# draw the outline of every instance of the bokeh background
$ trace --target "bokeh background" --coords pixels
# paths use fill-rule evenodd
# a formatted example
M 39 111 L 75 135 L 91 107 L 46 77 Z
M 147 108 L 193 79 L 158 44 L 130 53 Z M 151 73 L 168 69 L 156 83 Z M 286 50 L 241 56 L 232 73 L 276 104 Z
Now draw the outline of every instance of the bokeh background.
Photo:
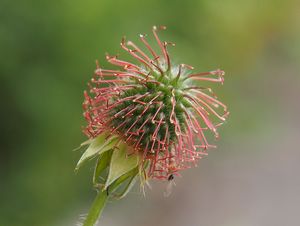
M 137 186 L 124 200 L 108 203 L 99 225 L 148 226 L 265 226 L 300 225 L 299 215 L 300 207 L 300 149 L 300 101 L 300 2 L 291 0 L 214 0 L 156 0 L 142 1 L 138 0 L 124 1 L 101 0 L 71 1 L 16 1 L 0 0 L 0 100 L 1 105 L 0 200 L 0 226 L 58 226 L 75 225 L 81 213 L 86 213 L 96 193 L 91 189 L 92 163 L 75 175 L 74 168 L 81 153 L 71 151 L 86 139 L 81 133 L 81 126 L 85 123 L 82 116 L 83 91 L 94 70 L 96 58 L 104 66 L 108 66 L 105 60 L 105 53 L 126 55 L 119 47 L 120 38 L 124 35 L 137 42 L 139 33 L 150 33 L 152 25 L 166 25 L 169 29 L 160 36 L 177 44 L 171 51 L 172 58 L 177 62 L 182 62 L 195 66 L 196 70 L 203 71 L 221 68 L 226 71 L 225 86 L 214 86 L 216 92 L 229 107 L 231 114 L 227 124 L 220 129 L 221 136 L 217 150 L 211 151 L 208 157 L 202 160 L 197 168 L 184 172 L 183 177 L 175 179 L 177 185 L 169 199 L 162 196 L 166 184 L 153 183 L 145 198 L 140 194 Z

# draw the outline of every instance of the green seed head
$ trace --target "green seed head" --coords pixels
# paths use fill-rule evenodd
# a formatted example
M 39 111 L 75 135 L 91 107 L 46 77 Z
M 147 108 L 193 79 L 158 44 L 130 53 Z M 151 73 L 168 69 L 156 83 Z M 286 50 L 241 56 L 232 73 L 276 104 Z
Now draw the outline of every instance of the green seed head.
M 166 179 L 175 174 L 180 170 L 189 167 L 206 154 L 206 150 L 210 147 L 204 135 L 205 130 L 210 130 L 218 137 L 217 127 L 223 122 L 228 114 L 226 106 L 216 99 L 209 88 L 198 87 L 196 81 L 206 81 L 223 83 L 224 72 L 220 70 L 201 73 L 192 73 L 193 67 L 183 64 L 175 65 L 170 59 L 167 49 L 169 43 L 160 41 L 157 31 L 165 27 L 153 27 L 153 34 L 157 42 L 160 51 L 158 52 L 150 46 L 143 35 L 139 36 L 146 50 L 139 49 L 133 42 L 122 40 L 121 47 L 135 58 L 135 63 L 120 60 L 115 56 L 107 56 L 107 61 L 121 68 L 117 70 L 107 70 L 97 66 L 94 77 L 91 82 L 90 93 L 85 92 L 86 99 L 84 103 L 85 115 L 88 122 L 85 132 L 88 136 L 93 138 L 105 133 L 116 136 L 122 142 L 129 146 L 128 154 L 135 154 L 141 156 L 141 166 L 149 161 L 148 176 L 160 179 Z M 220 119 L 221 123 L 212 123 L 216 119 Z

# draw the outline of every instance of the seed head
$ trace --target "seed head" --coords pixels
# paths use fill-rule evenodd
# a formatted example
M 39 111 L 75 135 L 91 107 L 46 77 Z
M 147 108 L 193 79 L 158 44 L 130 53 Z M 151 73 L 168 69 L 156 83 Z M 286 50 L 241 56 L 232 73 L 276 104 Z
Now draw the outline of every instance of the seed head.
M 140 35 L 140 39 L 144 46 L 143 50 L 132 42 L 122 39 L 121 47 L 133 57 L 134 62 L 128 62 L 120 59 L 116 56 L 105 56 L 108 62 L 118 67 L 118 69 L 102 69 L 98 64 L 90 84 L 90 92 L 85 92 L 84 111 L 84 115 L 88 123 L 83 132 L 90 138 L 94 138 L 104 133 L 117 135 L 118 139 L 129 146 L 128 155 L 135 154 L 141 157 L 140 163 L 142 167 L 148 162 L 147 172 L 148 178 L 167 179 L 172 175 L 176 175 L 181 170 L 192 166 L 207 153 L 207 149 L 214 147 L 208 143 L 204 133 L 210 131 L 218 138 L 217 128 L 224 122 L 229 113 L 226 106 L 218 100 L 210 88 L 198 86 L 202 82 L 224 83 L 224 71 L 218 69 L 213 71 L 198 73 L 193 72 L 194 67 L 184 64 L 176 64 L 171 60 L 167 49 L 172 43 L 161 41 L 158 35 L 158 30 L 166 30 L 164 26 L 158 27 L 154 26 L 152 32 L 159 48 L 151 47 L 144 35 Z

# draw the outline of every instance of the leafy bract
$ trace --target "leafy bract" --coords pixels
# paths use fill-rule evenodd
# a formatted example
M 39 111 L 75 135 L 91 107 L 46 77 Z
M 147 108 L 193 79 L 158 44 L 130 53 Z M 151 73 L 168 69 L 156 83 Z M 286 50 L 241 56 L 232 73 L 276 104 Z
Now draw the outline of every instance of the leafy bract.
M 92 158 L 109 150 L 112 149 L 117 142 L 117 137 L 115 136 L 111 136 L 107 138 L 107 134 L 103 133 L 104 134 L 101 134 L 92 140 L 91 141 L 89 146 L 85 152 L 83 154 L 78 162 L 76 167 L 75 170 L 78 170 L 83 163 L 87 160 Z
M 105 189 L 117 179 L 120 177 L 133 169 L 138 166 L 139 159 L 138 155 L 134 154 L 129 156 L 127 154 L 130 148 L 124 143 L 120 143 L 117 147 L 119 148 L 114 150 L 112 155 L 109 169 L 109 173 L 105 184 Z
M 107 151 L 99 155 L 94 172 L 93 177 L 93 183 L 96 187 L 98 184 L 98 182 L 100 175 L 110 164 L 111 157 L 113 150 L 109 150 L 111 151 Z

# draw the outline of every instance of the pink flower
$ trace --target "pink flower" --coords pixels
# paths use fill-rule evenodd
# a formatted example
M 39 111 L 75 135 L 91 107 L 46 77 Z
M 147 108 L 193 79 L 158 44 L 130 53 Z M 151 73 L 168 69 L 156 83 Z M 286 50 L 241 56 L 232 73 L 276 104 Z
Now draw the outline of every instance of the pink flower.
M 121 47 L 134 58 L 134 62 L 128 62 L 120 59 L 116 56 L 105 56 L 108 62 L 118 67 L 118 69 L 103 69 L 98 65 L 90 84 L 90 92 L 85 92 L 84 115 L 88 123 L 83 132 L 90 138 L 94 138 L 104 133 L 118 136 L 119 142 L 125 142 L 132 149 L 128 150 L 128 155 L 134 154 L 140 156 L 142 160 L 140 164 L 143 168 L 148 161 L 147 174 L 149 178 L 167 179 L 172 175 L 177 175 L 180 170 L 188 168 L 196 164 L 198 160 L 207 154 L 207 149 L 216 147 L 209 144 L 205 136 L 206 132 L 211 131 L 217 139 L 218 135 L 217 129 L 225 120 L 229 113 L 226 106 L 216 98 L 211 89 L 200 86 L 202 82 L 224 83 L 224 71 L 218 69 L 213 71 L 198 73 L 193 72 L 194 67 L 184 64 L 175 64 L 171 59 L 167 50 L 168 46 L 175 44 L 161 41 L 157 34 L 159 29 L 164 31 L 165 27 L 153 27 L 152 31 L 158 46 L 158 51 L 150 46 L 144 35 L 140 35 L 140 39 L 144 46 L 141 50 L 134 42 L 122 40 Z

